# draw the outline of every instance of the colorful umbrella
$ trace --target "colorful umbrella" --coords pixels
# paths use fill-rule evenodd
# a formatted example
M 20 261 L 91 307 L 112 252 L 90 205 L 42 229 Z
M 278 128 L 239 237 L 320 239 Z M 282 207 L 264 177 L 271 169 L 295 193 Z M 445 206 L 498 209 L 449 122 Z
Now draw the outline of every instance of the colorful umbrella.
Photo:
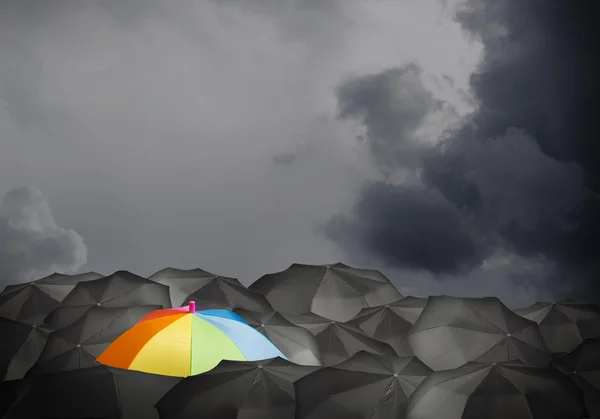
M 222 360 L 243 361 L 254 361 L 278 357 L 287 359 L 265 336 L 250 326 L 239 316 L 231 311 L 218 309 L 196 311 L 195 302 L 191 301 L 189 306 L 178 308 L 153 311 L 140 320 L 136 325 L 117 338 L 96 360 L 100 363 L 114 367 L 156 374 L 183 377 L 199 374 L 211 370 Z

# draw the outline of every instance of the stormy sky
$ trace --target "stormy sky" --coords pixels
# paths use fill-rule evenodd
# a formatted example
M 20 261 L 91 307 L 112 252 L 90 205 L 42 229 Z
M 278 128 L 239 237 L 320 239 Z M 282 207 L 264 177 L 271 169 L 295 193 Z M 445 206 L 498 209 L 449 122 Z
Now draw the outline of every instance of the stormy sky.
M 173 0 L 24 1 L 0 0 L 0 192 L 4 197 L 0 219 L 0 286 L 53 272 L 97 271 L 106 275 L 122 268 L 146 276 L 166 266 L 203 269 L 238 278 L 247 285 L 264 273 L 285 269 L 290 263 L 330 263 L 335 261 L 382 270 L 407 294 L 497 295 L 512 306 L 550 298 L 599 299 L 600 227 L 598 145 L 595 129 L 599 95 L 597 43 L 594 31 L 599 5 L 595 1 L 565 2 L 490 0 Z

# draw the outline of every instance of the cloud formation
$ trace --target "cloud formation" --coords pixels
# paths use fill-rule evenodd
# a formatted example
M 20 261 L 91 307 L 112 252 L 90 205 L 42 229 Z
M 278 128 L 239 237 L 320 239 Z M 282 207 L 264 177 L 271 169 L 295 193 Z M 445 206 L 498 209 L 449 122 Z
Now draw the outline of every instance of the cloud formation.
M 462 106 L 456 90 L 463 89 L 481 50 L 476 43 L 468 43 L 458 24 L 443 12 L 438 0 L 412 2 L 348 0 L 174 0 L 100 0 L 83 2 L 2 0 L 0 4 L 0 170 L 0 189 L 3 193 L 18 184 L 38 186 L 50 200 L 58 221 L 83 235 L 90 253 L 85 269 L 107 274 L 123 268 L 145 276 L 169 265 L 184 268 L 198 267 L 250 283 L 264 273 L 287 268 L 291 262 L 328 263 L 342 258 L 335 244 L 315 234 L 314 226 L 353 203 L 357 185 L 374 174 L 364 149 L 356 144 L 354 122 L 337 120 L 334 87 L 351 75 L 372 74 L 384 68 L 402 67 L 408 61 L 418 62 L 426 78 L 448 74 L 456 83 L 437 92 L 456 106 Z
M 75 231 L 61 227 L 56 224 L 50 207 L 46 199 L 38 189 L 31 187 L 21 187 L 10 190 L 4 197 L 0 214 L 0 289 L 9 283 L 13 284 L 42 277 L 55 272 L 70 274 L 76 273 L 86 262 L 88 252 L 82 237 Z
M 432 112 L 442 106 L 442 102 L 435 99 L 434 95 L 424 86 L 420 78 L 422 71 L 416 64 L 410 64 L 403 67 L 384 70 L 380 72 L 350 79 L 339 85 L 336 92 L 339 106 L 339 118 L 343 120 L 352 119 L 359 120 L 365 127 L 368 148 L 377 165 L 386 173 L 394 167 L 413 169 L 418 165 L 418 152 L 421 143 L 415 132 Z
M 521 261 L 522 273 L 513 269 L 511 279 L 530 284 L 532 276 L 540 275 L 555 296 L 600 301 L 600 286 L 596 277 L 600 271 L 600 209 L 598 197 L 600 179 L 597 125 L 600 65 L 596 52 L 600 46 L 593 35 L 600 5 L 588 1 L 580 5 L 564 2 L 552 7 L 540 1 L 502 2 L 478 0 L 469 2 L 456 16 L 464 28 L 484 45 L 484 57 L 477 71 L 471 78 L 471 90 L 477 102 L 477 110 L 435 145 L 419 152 L 418 181 L 396 185 L 366 184 L 351 214 L 334 218 L 326 230 L 327 234 L 350 252 L 364 252 L 392 267 L 423 270 L 447 279 L 446 274 L 469 276 L 495 255 L 506 254 Z M 348 101 L 369 110 L 370 119 L 363 118 L 368 141 L 378 146 L 375 156 L 393 156 L 397 146 L 409 146 L 404 153 L 414 155 L 415 150 L 405 138 L 415 134 L 423 113 L 400 112 L 386 96 L 388 92 L 380 92 L 375 100 L 356 91 L 351 95 L 337 95 L 342 109 Z M 404 79 L 405 89 L 422 96 L 411 103 L 424 103 L 430 95 L 418 89 L 418 81 Z M 386 135 L 391 143 L 381 149 L 376 127 L 392 127 Z M 402 159 L 394 159 L 396 171 L 407 169 Z M 375 75 L 366 91 L 377 92 Z M 541 262 L 545 267 L 531 272 L 528 266 Z

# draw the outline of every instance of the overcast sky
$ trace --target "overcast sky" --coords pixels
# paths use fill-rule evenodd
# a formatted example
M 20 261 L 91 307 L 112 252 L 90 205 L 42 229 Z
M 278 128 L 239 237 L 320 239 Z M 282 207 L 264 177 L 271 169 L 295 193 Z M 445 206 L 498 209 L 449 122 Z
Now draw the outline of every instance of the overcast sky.
M 597 114 L 596 41 L 583 38 L 588 14 L 546 8 L 541 1 L 469 0 L 158 0 L 40 1 L 0 0 L 0 194 L 5 196 L 0 225 L 0 285 L 36 278 L 56 270 L 63 272 L 96 271 L 105 275 L 122 268 L 144 276 L 167 266 L 204 269 L 250 283 L 263 274 L 284 269 L 293 262 L 322 264 L 342 261 L 351 265 L 381 269 L 405 294 L 497 295 L 513 307 L 549 298 L 598 297 L 596 255 L 600 255 L 596 218 L 598 180 L 591 123 Z M 571 16 L 568 28 L 556 17 Z

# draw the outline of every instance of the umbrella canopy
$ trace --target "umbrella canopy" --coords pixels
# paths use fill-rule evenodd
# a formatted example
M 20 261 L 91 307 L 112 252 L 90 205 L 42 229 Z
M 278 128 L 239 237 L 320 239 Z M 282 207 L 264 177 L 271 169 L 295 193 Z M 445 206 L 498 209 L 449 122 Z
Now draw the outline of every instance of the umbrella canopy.
M 526 366 L 520 362 L 513 361 L 494 364 L 470 363 L 458 369 L 434 372 L 423 382 L 411 396 L 407 410 L 406 419 L 539 419 L 577 419 L 584 418 L 586 414 L 580 390 L 562 374 L 545 368 Z
M 356 317 L 346 322 L 361 329 L 366 335 L 387 343 L 395 350 L 398 356 L 405 357 L 414 355 L 412 349 L 408 342 L 407 335 L 414 324 L 403 316 L 402 308 L 398 309 L 394 306 L 397 302 L 392 304 L 363 309 Z
M 42 375 L 0 384 L 0 392 L 6 399 L 0 402 L 0 416 L 4 419 L 21 419 L 26 418 L 53 419 L 57 418 L 70 419 L 92 418 L 101 419 L 158 419 L 159 417 L 154 405 L 164 394 L 180 381 L 180 378 L 155 375 L 134 371 L 122 370 L 105 366 L 96 366 L 90 368 Z M 2 404 L 8 412 L 2 417 Z M 6 403 L 7 398 L 12 399 L 12 403 Z
M 419 385 L 432 371 L 415 357 L 400 358 L 374 355 L 366 352 L 359 352 L 346 361 L 334 366 L 318 370 L 295 382 L 297 402 L 296 419 L 323 419 L 338 418 L 367 419 L 403 419 L 409 397 Z
M 313 334 L 304 328 L 294 325 L 280 314 L 276 312 L 254 312 L 242 309 L 238 309 L 234 311 L 247 321 L 246 322 L 264 335 L 291 361 L 297 364 L 302 365 L 318 366 L 322 365 L 322 360 L 318 344 Z
M 555 353 L 568 353 L 577 347 L 584 339 L 593 338 L 600 338 L 600 306 L 593 304 L 581 304 L 569 301 L 560 302 L 538 302 L 529 307 L 515 310 L 515 312 L 523 317 L 538 323 L 540 330 L 545 342 L 551 351 Z
M 92 307 L 79 319 L 70 325 L 52 332 L 48 337 L 47 341 L 37 361 L 29 371 L 27 375 L 33 375 L 79 369 L 97 365 L 95 361 L 96 357 L 123 333 L 132 327 L 144 316 L 160 308 L 160 306 L 134 306 L 130 307 Z
M 393 356 L 397 355 L 393 348 L 388 344 L 367 336 L 358 328 L 349 324 L 326 319 L 313 313 L 309 313 L 302 315 L 285 315 L 285 318 L 293 324 L 300 326 L 305 328 L 314 334 L 322 357 L 323 365 L 328 366 L 335 365 L 346 360 L 358 352 L 364 351 L 380 355 Z
M 394 312 L 413 324 L 415 323 L 422 312 L 429 298 L 424 297 L 407 296 L 399 300 L 391 303 L 388 303 L 388 307 Z
M 109 276 L 94 280 L 78 283 L 65 298 L 59 307 L 52 311 L 45 319 L 45 323 L 56 329 L 62 328 L 72 323 L 82 316 L 86 311 L 95 306 L 114 307 L 120 307 L 156 305 L 166 308 L 171 307 L 168 287 L 126 271 L 118 271 Z
M 59 305 L 70 291 L 75 287 L 78 282 L 84 282 L 100 278 L 103 276 L 94 272 L 89 272 L 76 275 L 67 275 L 55 273 L 43 278 L 33 281 L 25 283 L 7 286 L 0 294 L 0 317 L 15 320 L 33 325 L 39 325 L 43 323 L 46 316 Z
M 34 365 L 43 349 L 49 334 L 50 330 L 42 326 L 36 326 L 7 319 L 0 318 L 0 334 L 1 338 L 0 351 L 0 381 L 11 380 L 16 380 L 24 377 L 27 371 Z
M 275 310 L 283 313 L 300 314 L 311 312 L 333 320 L 346 321 L 354 317 L 362 308 L 381 305 L 395 301 L 403 297 L 400 293 L 383 274 L 376 270 L 356 269 L 340 263 L 329 265 L 311 265 L 293 264 L 287 269 L 281 272 L 268 274 L 263 276 L 249 286 L 250 289 L 265 295 Z
M 194 301 L 190 305 L 182 308 L 158 310 L 145 316 L 133 327 L 122 335 L 97 358 L 98 362 L 111 366 L 158 374 L 184 377 L 202 373 L 210 370 L 223 360 L 252 361 L 277 357 L 286 358 L 266 337 L 247 324 L 241 317 L 231 311 L 214 309 L 196 311 Z
M 187 304 L 192 300 L 204 308 L 232 310 L 236 308 L 240 308 L 252 311 L 265 312 L 272 311 L 272 307 L 264 296 L 250 290 L 241 284 L 237 279 L 216 275 L 199 269 L 183 270 L 172 268 L 166 268 L 151 275 L 149 279 L 170 287 L 170 295 L 172 307 L 179 307 Z
M 463 298 L 444 296 L 430 297 L 422 313 L 408 335 L 408 339 L 416 356 L 434 370 L 456 368 L 470 361 L 493 362 L 520 360 L 527 364 L 547 367 L 553 357 L 546 346 L 536 323 L 521 317 L 513 312 L 495 297 L 477 298 Z
M 584 392 L 586 406 L 592 418 L 600 418 L 600 339 L 586 339 L 574 350 L 570 353 L 556 359 L 552 364 L 554 368 L 563 373 L 576 383 Z
M 198 418 L 233 419 L 295 419 L 295 394 L 293 382 L 314 371 L 317 367 L 300 366 L 279 358 L 261 361 L 245 362 L 223 361 L 210 371 L 202 374 L 186 378 L 170 390 L 156 405 L 161 419 L 194 419 Z

